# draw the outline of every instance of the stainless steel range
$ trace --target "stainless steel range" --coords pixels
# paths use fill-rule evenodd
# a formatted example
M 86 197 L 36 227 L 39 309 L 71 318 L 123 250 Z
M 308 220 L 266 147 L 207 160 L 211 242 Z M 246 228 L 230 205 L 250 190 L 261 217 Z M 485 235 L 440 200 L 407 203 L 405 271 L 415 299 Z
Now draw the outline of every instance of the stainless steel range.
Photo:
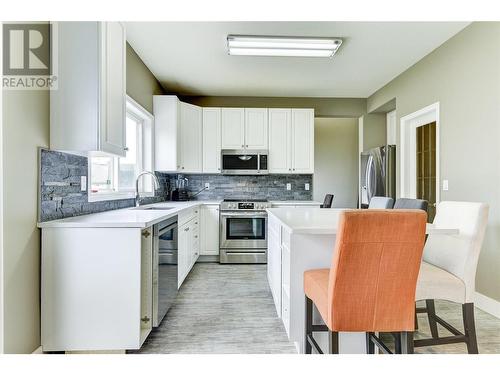
M 266 200 L 249 200 L 227 199 L 221 203 L 220 210 L 220 263 L 267 263 L 267 214 L 266 209 L 272 205 Z

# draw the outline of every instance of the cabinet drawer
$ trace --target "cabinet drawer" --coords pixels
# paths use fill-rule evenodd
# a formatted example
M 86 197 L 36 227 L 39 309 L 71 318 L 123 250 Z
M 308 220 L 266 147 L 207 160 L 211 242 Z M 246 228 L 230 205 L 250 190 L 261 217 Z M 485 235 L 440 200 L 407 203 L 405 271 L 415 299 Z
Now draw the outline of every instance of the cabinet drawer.
M 196 225 L 199 225 L 199 216 L 200 208 L 201 207 L 197 206 L 196 207 L 188 208 L 182 211 L 178 214 L 178 222 L 179 226 L 183 225 L 188 222 L 194 219 L 196 219 Z

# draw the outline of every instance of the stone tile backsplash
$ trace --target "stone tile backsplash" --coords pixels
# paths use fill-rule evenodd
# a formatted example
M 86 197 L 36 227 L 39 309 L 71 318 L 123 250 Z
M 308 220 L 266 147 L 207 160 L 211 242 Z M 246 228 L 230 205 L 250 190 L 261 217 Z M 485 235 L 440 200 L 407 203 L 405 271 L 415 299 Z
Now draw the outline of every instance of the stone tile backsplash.
M 40 152 L 40 192 L 39 221 L 46 221 L 100 212 L 123 208 L 131 207 L 135 204 L 134 199 L 125 199 L 94 202 L 89 202 L 87 190 L 81 191 L 80 187 L 81 176 L 86 176 L 89 184 L 88 173 L 88 157 L 41 149 Z M 165 188 L 168 175 L 162 174 L 156 174 L 160 181 L 160 189 L 156 192 L 156 196 L 141 199 L 141 204 L 152 203 L 165 200 L 167 196 Z
M 269 175 L 247 176 L 223 175 L 191 174 L 182 175 L 170 174 L 170 180 L 171 186 L 175 188 L 175 181 L 179 175 L 188 179 L 189 184 L 187 189 L 191 195 L 195 194 L 200 191 L 205 187 L 205 183 L 210 183 L 210 190 L 204 190 L 192 199 L 196 200 L 215 200 L 227 198 L 231 198 L 281 200 L 312 200 L 312 175 Z M 291 190 L 286 190 L 286 183 L 291 183 Z M 308 191 L 305 188 L 305 183 L 309 183 L 310 187 Z
M 87 190 L 81 191 L 80 186 L 81 176 L 86 176 L 89 184 L 88 171 L 88 157 L 42 149 L 40 149 L 40 194 L 39 221 L 46 221 L 130 207 L 134 206 L 134 199 L 125 199 L 95 202 L 89 202 Z M 203 191 L 191 199 L 200 200 L 217 200 L 227 198 L 237 198 L 248 199 L 255 198 L 273 200 L 312 200 L 312 175 L 278 175 L 244 176 L 214 175 L 191 174 L 180 176 L 189 179 L 188 190 L 191 196 L 203 189 L 206 182 L 210 183 L 210 189 Z M 168 199 L 167 182 L 174 188 L 178 174 L 167 174 L 156 172 L 160 182 L 160 189 L 156 191 L 155 197 L 141 199 L 141 204 L 163 201 Z M 291 183 L 292 190 L 286 190 L 286 183 Z M 310 191 L 305 190 L 305 183 L 310 183 Z

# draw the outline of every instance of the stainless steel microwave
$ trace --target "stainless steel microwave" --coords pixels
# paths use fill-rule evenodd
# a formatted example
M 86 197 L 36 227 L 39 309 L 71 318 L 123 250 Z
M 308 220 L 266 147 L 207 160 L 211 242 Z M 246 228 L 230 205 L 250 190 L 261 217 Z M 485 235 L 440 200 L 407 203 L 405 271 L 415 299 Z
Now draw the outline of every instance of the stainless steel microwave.
M 222 174 L 245 175 L 251 175 L 268 174 L 268 150 L 222 150 L 221 154 Z

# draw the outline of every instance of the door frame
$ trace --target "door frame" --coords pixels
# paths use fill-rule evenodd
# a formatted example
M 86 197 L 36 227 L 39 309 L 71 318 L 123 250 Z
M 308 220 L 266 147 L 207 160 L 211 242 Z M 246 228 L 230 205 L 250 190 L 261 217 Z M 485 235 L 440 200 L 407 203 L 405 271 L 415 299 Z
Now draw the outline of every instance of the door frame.
M 400 196 L 403 198 L 416 198 L 416 128 L 434 122 L 436 123 L 436 203 L 440 202 L 440 103 L 437 102 L 401 118 L 400 123 L 401 130 L 400 139 Z

